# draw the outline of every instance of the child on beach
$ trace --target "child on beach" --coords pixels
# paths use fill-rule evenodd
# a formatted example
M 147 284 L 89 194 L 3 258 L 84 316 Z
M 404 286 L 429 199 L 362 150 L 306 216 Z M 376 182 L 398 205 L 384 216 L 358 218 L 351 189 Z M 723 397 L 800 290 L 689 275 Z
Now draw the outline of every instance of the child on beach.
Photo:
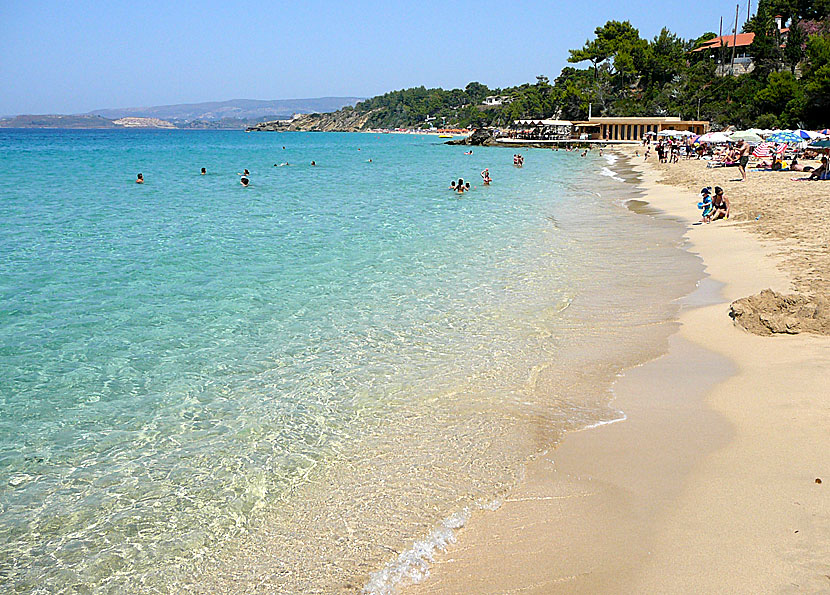
M 710 187 L 705 187 L 700 191 L 701 198 L 701 202 L 698 203 L 698 208 L 702 210 L 702 217 L 701 222 L 708 223 L 711 221 L 711 216 L 713 208 L 712 204 L 711 191 Z

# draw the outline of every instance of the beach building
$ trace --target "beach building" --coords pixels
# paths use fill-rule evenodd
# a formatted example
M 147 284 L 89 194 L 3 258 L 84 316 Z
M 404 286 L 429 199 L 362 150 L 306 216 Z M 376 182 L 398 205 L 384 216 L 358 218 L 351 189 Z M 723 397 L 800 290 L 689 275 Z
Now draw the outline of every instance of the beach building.
M 520 120 L 515 120 L 510 128 L 501 132 L 500 137 L 516 139 L 538 141 L 555 140 L 566 140 L 571 138 L 572 134 L 573 126 L 572 122 L 565 120 L 537 119 L 522 119 Z
M 688 131 L 697 134 L 704 134 L 709 131 L 709 121 L 682 120 L 678 117 L 598 117 L 583 121 L 573 122 L 574 129 L 573 136 L 577 140 L 641 141 L 648 132 L 657 133 L 666 130 Z
M 492 96 L 487 96 L 484 100 L 482 105 L 487 106 L 499 106 L 504 104 L 508 104 L 512 102 L 513 98 L 509 96 L 499 96 L 496 95 Z

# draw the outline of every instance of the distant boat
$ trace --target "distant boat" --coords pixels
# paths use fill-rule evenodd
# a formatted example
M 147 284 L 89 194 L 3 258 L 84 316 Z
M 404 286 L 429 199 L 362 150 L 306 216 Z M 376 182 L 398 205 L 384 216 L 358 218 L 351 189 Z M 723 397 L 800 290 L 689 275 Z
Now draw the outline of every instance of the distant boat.
M 452 134 L 439 134 L 439 138 L 452 138 L 455 136 Z

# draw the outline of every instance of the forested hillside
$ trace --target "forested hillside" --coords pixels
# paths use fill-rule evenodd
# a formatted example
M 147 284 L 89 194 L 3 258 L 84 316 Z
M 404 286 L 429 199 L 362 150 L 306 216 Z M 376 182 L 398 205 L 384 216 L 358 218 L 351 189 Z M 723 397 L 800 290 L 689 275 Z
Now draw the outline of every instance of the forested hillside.
M 710 31 L 695 39 L 686 41 L 665 28 L 651 40 L 643 39 L 631 22 L 610 21 L 598 28 L 584 46 L 570 51 L 569 63 L 553 81 L 540 75 L 535 82 L 503 89 L 492 89 L 475 81 L 463 88 L 447 90 L 418 87 L 392 92 L 366 100 L 342 111 L 373 112 L 366 127 L 404 127 L 505 125 L 517 118 L 539 118 L 586 119 L 590 103 L 594 116 L 624 116 L 667 115 L 712 121 L 715 126 L 801 127 L 812 128 L 829 126 L 830 115 L 830 0 L 761 0 L 755 15 L 745 23 L 744 31 L 756 34 L 750 50 L 755 66 L 754 71 L 738 76 L 716 76 L 717 65 L 707 52 L 692 51 L 717 35 Z M 489 94 L 510 97 L 503 105 L 486 107 L 481 104 Z M 790 30 L 782 34 L 775 24 L 774 16 L 782 15 Z M 730 49 L 725 47 L 721 57 L 728 63 Z

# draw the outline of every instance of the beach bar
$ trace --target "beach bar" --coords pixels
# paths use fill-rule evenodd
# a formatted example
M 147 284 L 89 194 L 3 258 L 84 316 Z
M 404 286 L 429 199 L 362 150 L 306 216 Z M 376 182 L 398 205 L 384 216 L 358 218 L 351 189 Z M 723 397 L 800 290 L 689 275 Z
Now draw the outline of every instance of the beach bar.
M 597 117 L 589 120 L 574 122 L 574 137 L 581 140 L 638 141 L 642 140 L 647 133 L 657 133 L 664 130 L 688 131 L 700 135 L 704 134 L 709 131 L 709 121 L 682 120 L 678 117 Z

